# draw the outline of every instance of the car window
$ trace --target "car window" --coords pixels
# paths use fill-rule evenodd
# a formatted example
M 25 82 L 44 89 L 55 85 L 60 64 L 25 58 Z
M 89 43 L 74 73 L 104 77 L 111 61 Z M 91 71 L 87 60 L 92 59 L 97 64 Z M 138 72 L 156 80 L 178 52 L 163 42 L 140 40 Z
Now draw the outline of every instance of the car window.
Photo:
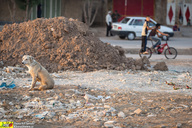
M 151 27 L 155 26 L 155 23 L 151 21 L 149 22 L 149 26 L 153 26 Z
M 120 22 L 126 24 L 130 19 L 131 18 L 125 18 Z
M 134 23 L 133 24 L 133 25 L 142 26 L 144 23 L 145 22 L 141 19 L 135 19 Z
M 132 25 L 134 20 L 133 18 L 129 24 L 130 25 Z

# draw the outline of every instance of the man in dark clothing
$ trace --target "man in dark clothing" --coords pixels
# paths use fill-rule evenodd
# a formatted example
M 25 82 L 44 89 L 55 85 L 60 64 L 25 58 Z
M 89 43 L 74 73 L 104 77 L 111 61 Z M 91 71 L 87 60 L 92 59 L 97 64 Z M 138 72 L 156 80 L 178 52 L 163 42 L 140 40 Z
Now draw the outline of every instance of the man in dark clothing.
M 159 37 L 161 36 L 159 34 L 166 36 L 170 36 L 167 34 L 163 33 L 159 31 L 160 27 L 160 25 L 161 24 L 157 23 L 155 28 L 153 29 L 152 30 L 149 35 L 149 38 L 157 43 L 153 46 L 152 47 L 152 51 L 157 45 L 161 45 L 161 39 Z M 156 36 L 157 34 L 157 38 Z
M 113 22 L 118 22 L 118 20 L 121 16 L 117 11 L 116 9 L 115 11 L 112 15 Z

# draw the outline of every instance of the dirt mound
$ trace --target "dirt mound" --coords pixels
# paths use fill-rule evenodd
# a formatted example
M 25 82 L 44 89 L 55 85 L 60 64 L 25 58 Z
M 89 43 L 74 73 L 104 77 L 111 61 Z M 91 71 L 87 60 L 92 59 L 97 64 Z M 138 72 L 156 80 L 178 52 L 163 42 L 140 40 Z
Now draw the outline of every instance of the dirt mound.
M 109 69 L 122 70 L 126 69 L 131 68 L 134 60 L 132 59 L 128 59 L 125 57 L 123 49 L 120 47 L 114 47 L 109 44 L 102 42 L 90 32 L 88 31 L 88 27 L 83 23 L 73 19 L 69 19 L 64 17 L 56 17 L 58 18 L 46 19 L 41 18 L 32 21 L 24 22 L 19 24 L 5 25 L 0 35 L 0 53 L 3 58 L 4 62 L 4 66 L 13 66 L 21 63 L 21 59 L 23 55 L 27 54 L 35 57 L 35 59 L 43 65 L 48 71 L 53 72 L 60 70 L 73 70 L 90 71 L 104 69 Z

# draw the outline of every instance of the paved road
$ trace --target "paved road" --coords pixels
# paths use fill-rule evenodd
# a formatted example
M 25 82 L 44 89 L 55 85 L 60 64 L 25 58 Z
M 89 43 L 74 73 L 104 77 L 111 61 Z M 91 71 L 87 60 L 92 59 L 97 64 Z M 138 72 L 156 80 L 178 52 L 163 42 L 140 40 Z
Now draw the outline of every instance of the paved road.
M 165 56 L 164 55 L 164 54 L 159 55 L 157 54 L 152 54 L 151 58 L 149 59 L 152 60 L 167 60 Z M 191 60 L 192 62 L 192 55 L 178 55 L 175 60 Z M 131 57 L 135 59 L 139 59 L 141 57 L 137 54 L 126 54 L 126 57 Z
M 131 41 L 126 39 L 122 40 L 124 39 L 119 39 L 119 37 L 117 36 L 113 36 L 115 37 L 100 37 L 100 40 L 106 43 L 107 42 L 111 44 L 116 46 L 117 45 L 122 47 L 126 49 L 133 48 L 140 48 L 141 46 L 141 41 L 142 40 L 138 39 Z M 192 38 L 186 38 L 180 37 L 182 38 L 175 37 L 174 38 L 170 38 L 170 40 L 168 42 L 169 45 L 178 49 L 185 49 L 192 48 Z M 152 47 L 151 46 L 151 42 L 152 41 L 148 40 L 148 46 Z M 166 41 L 162 41 L 163 44 Z

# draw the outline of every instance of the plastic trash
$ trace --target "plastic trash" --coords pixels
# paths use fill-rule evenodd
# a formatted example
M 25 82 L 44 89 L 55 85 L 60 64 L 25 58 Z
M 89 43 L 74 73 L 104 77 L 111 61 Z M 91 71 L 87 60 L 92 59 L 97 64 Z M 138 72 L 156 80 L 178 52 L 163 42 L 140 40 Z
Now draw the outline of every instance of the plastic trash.
M 6 83 L 4 81 L 0 86 L 0 88 L 7 86 L 6 85 Z
M 46 112 L 41 113 L 43 114 L 35 115 L 35 117 L 40 119 L 44 119 L 45 117 L 48 113 L 48 111 L 44 111 Z
M 9 88 L 14 88 L 16 85 L 15 86 L 14 81 L 13 81 L 8 85 L 4 87 Z
M 104 99 L 108 100 L 106 99 L 111 99 L 111 96 L 108 96 Z
M 103 96 L 98 96 L 97 99 L 103 99 Z
M 0 86 L 0 88 L 4 87 L 9 88 L 13 88 L 17 85 L 14 84 L 14 81 L 11 82 L 11 83 L 7 85 L 6 82 L 3 82 Z

